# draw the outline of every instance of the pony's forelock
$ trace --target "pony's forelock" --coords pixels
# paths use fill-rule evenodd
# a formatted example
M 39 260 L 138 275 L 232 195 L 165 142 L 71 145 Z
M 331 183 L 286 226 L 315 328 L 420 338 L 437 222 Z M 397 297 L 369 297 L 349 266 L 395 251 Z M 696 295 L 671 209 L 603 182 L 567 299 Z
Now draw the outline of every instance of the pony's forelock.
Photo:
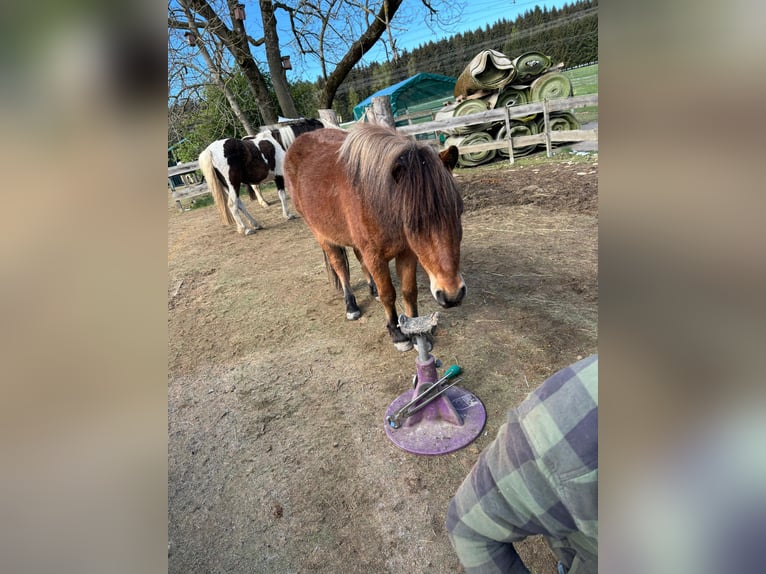
M 338 152 L 341 163 L 345 165 L 347 178 L 360 192 L 370 206 L 381 218 L 400 225 L 416 235 L 427 235 L 436 229 L 455 233 L 463 210 L 463 204 L 453 177 L 444 165 L 436 152 L 429 146 L 413 141 L 384 126 L 366 125 L 351 131 Z

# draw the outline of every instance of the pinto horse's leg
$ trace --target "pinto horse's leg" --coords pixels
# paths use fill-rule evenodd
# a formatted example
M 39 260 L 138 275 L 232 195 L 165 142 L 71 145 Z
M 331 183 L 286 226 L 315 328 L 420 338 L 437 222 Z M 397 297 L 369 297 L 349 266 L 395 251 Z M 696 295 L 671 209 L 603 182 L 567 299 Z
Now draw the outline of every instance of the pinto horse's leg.
M 398 326 L 398 316 L 395 304 L 396 292 L 390 276 L 388 262 L 378 259 L 369 262 L 369 268 L 377 286 L 379 294 L 379 299 L 383 306 L 386 314 L 387 322 L 387 329 L 393 341 L 395 348 L 400 351 L 407 351 L 412 349 L 412 343 L 408 337 L 402 333 Z
M 286 199 L 287 199 L 286 193 L 284 187 L 284 177 L 281 175 L 275 175 L 275 182 L 278 192 L 279 197 L 281 202 L 283 214 L 286 219 L 293 219 L 296 217 L 290 213 L 287 207 Z
M 228 191 L 228 198 L 227 202 L 229 210 L 235 221 L 239 233 L 245 235 L 252 234 L 254 231 L 245 225 L 240 214 L 240 206 L 244 212 L 244 207 L 239 199 L 237 191 L 239 187 L 238 182 L 229 182 Z
M 366 266 L 363 260 L 361 252 L 354 246 L 353 250 L 358 261 L 359 261 L 363 274 L 364 274 L 369 287 L 370 293 L 375 299 L 379 300 L 379 296 L 378 292 L 377 287 L 373 278 Z
M 346 309 L 346 318 L 349 320 L 357 320 L 361 315 L 361 311 L 358 306 L 354 295 L 350 286 L 350 275 L 348 258 L 344 247 L 332 244 L 327 242 L 319 243 L 326 254 L 327 261 L 335 273 L 336 287 L 338 282 L 344 294 L 344 298 Z
M 242 202 L 240 198 L 237 198 L 237 206 L 249 221 L 255 230 L 262 228 L 249 213 Z
M 417 298 L 417 283 L 416 279 L 417 259 L 413 253 L 410 253 L 405 255 L 401 255 L 396 258 L 396 269 L 401 283 L 402 297 L 404 302 L 405 314 L 410 317 L 414 317 L 418 316 Z
M 257 184 L 248 184 L 258 202 L 262 207 L 268 207 L 270 204 L 263 197 Z

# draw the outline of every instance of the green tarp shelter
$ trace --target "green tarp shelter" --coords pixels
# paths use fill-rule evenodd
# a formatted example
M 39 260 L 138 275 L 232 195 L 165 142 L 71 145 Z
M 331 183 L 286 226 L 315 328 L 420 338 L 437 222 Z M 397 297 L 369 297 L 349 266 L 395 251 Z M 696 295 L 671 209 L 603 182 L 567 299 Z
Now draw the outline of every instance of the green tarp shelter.
M 354 107 L 354 119 L 359 120 L 364 114 L 366 108 L 372 105 L 372 98 L 389 95 L 393 116 L 395 117 L 416 111 L 438 108 L 442 106 L 444 102 L 451 101 L 454 97 L 455 78 L 429 73 L 419 73 L 398 83 L 383 89 L 373 94 Z

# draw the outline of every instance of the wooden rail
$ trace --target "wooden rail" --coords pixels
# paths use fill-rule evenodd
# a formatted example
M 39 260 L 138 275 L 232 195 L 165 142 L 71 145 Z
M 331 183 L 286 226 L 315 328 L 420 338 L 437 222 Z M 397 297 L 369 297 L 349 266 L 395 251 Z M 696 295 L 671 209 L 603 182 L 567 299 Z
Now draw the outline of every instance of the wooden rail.
M 189 173 L 195 171 L 199 169 L 199 163 L 196 159 L 195 161 L 177 164 L 168 168 L 168 177 Z
M 447 118 L 397 127 L 397 131 L 403 134 L 413 136 L 420 134 L 434 132 L 450 132 L 456 128 L 487 123 L 505 121 L 541 113 L 546 117 L 552 112 L 565 111 L 592 106 L 598 106 L 598 94 L 586 95 L 495 109 L 470 115 Z M 490 142 L 458 147 L 461 154 L 505 148 L 510 150 L 536 144 L 546 144 L 548 156 L 551 157 L 551 145 L 555 142 L 598 141 L 598 129 L 590 130 L 550 130 L 546 133 L 516 137 Z M 511 152 L 509 159 L 512 164 L 515 158 Z
M 511 119 L 542 113 L 546 119 L 551 112 L 565 111 L 592 106 L 598 106 L 598 94 L 591 94 L 490 110 L 470 115 L 447 118 L 396 127 L 398 132 L 410 136 L 426 133 L 433 133 L 437 135 L 437 139 L 431 140 L 434 146 L 438 144 L 438 132 L 450 132 L 456 128 L 486 123 L 505 121 L 507 126 Z M 507 136 L 502 140 L 458 147 L 460 154 L 508 148 L 510 153 L 509 160 L 514 163 L 513 149 L 539 144 L 545 144 L 550 158 L 552 144 L 560 142 L 598 141 L 598 128 L 591 130 L 547 130 L 543 133 L 533 135 L 513 137 Z M 194 172 L 199 169 L 199 161 L 194 161 L 178 164 L 168 168 L 169 183 L 173 198 L 182 210 L 181 200 L 210 193 L 205 181 L 177 189 L 171 178 L 175 176 Z M 429 113 L 424 111 L 413 114 L 411 119 Z M 545 124 L 549 126 L 547 118 Z
M 199 161 L 195 161 L 177 164 L 168 168 L 168 180 L 172 197 L 175 201 L 176 205 L 180 211 L 184 210 L 181 200 L 208 194 L 210 191 L 207 185 L 203 180 L 192 184 L 177 188 L 172 179 L 173 177 L 196 172 L 199 168 Z

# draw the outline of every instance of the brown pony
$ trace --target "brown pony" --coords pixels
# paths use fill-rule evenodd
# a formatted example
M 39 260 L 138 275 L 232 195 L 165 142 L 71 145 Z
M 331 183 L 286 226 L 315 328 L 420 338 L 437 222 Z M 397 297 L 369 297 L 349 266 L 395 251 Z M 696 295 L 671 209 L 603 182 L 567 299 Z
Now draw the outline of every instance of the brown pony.
M 366 125 L 347 132 L 335 129 L 322 129 L 299 136 L 287 151 L 284 167 L 286 185 L 296 209 L 303 217 L 323 250 L 331 277 L 344 294 L 347 319 L 356 320 L 361 314 L 350 286 L 348 260 L 345 247 L 352 247 L 366 277 L 372 295 L 378 295 L 385 309 L 388 330 L 397 349 L 404 351 L 413 348 L 409 338 L 401 332 L 397 324 L 396 293 L 389 272 L 389 261 L 394 258 L 401 283 L 405 312 L 410 317 L 418 316 L 417 301 L 416 266 L 419 261 L 429 277 L 431 294 L 442 307 L 449 308 L 460 304 L 467 290 L 460 271 L 461 219 L 463 204 L 451 172 L 458 158 L 458 150 L 453 146 L 438 155 L 430 146 L 418 143 L 382 126 Z

